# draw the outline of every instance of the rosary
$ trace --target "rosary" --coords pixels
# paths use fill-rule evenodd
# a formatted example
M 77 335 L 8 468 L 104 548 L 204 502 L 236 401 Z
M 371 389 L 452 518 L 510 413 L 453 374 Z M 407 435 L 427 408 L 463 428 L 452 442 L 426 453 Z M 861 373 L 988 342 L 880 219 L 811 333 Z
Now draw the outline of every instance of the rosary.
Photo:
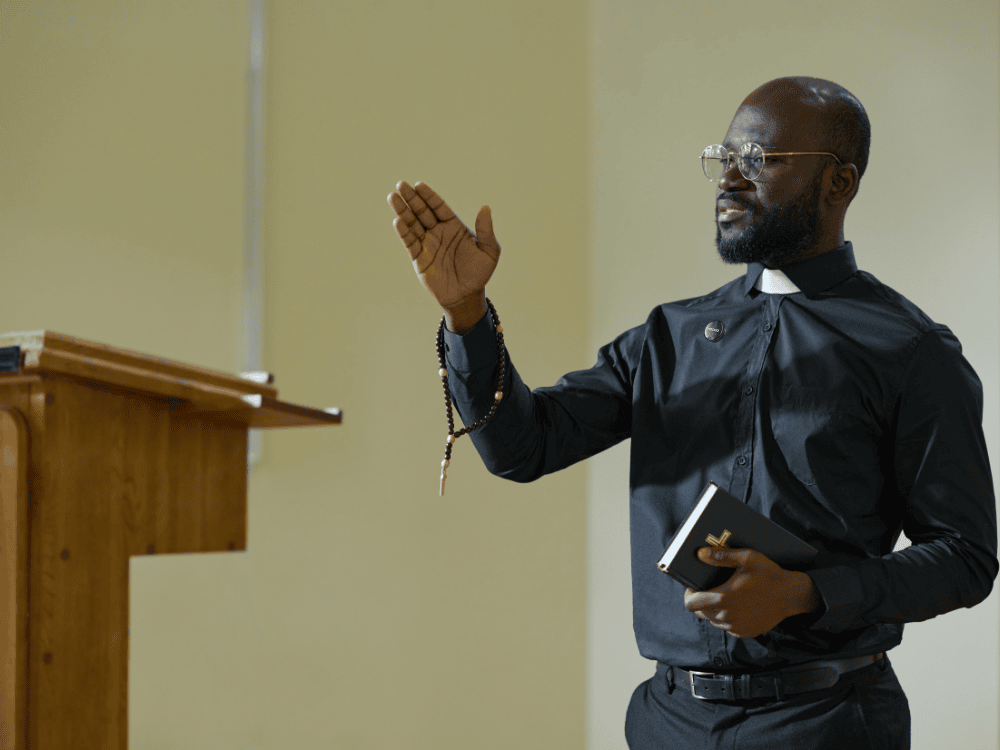
M 491 301 L 487 297 L 486 302 L 495 327 L 500 361 L 499 377 L 493 403 L 488 414 L 480 420 L 472 425 L 455 432 L 451 397 L 448 382 L 448 373 L 446 367 L 444 343 L 445 316 L 442 316 L 437 332 L 436 342 L 440 368 L 438 373 L 442 379 L 448 426 L 448 435 L 446 443 L 445 457 L 441 464 L 439 497 L 444 495 L 447 468 L 449 467 L 452 448 L 457 438 L 485 425 L 493 416 L 503 396 L 502 388 L 504 380 L 506 359 L 503 338 L 503 329 L 499 321 L 498 315 Z

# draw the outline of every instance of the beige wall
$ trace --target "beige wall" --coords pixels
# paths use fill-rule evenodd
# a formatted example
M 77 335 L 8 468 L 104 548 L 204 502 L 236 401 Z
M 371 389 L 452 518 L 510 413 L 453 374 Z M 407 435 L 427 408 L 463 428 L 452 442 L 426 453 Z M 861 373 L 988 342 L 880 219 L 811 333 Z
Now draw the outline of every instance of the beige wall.
M 287 400 L 345 410 L 343 426 L 266 434 L 262 460 L 250 478 L 248 553 L 134 558 L 131 567 L 130 698 L 131 748 L 527 748 L 582 747 L 584 740 L 585 466 L 522 488 L 488 476 L 466 437 L 456 446 L 446 498 L 436 496 L 446 426 L 433 339 L 439 316 L 393 231 L 386 196 L 400 179 L 429 181 L 467 222 L 488 201 L 505 256 L 490 288 L 526 379 L 541 386 L 587 356 L 587 9 L 581 2 L 421 3 L 274 2 L 267 14 L 264 364 Z M 240 367 L 247 8 L 245 2 L 24 3 L 0 1 L 0 247 L 5 279 L 0 330 L 48 328 L 232 371 Z
M 932 318 L 953 328 L 985 386 L 985 430 L 997 485 L 1000 448 L 998 437 L 998 244 L 998 3 L 976 1 L 953 4 L 851 0 L 835 5 L 767 0 L 750 5 L 728 0 L 712 3 L 599 0 L 593 1 L 593 231 L 591 345 L 595 348 L 637 323 L 658 303 L 701 295 L 742 274 L 746 266 L 725 266 L 714 247 L 713 188 L 701 174 L 697 159 L 705 145 L 721 141 L 741 100 L 762 82 L 784 75 L 811 75 L 835 80 L 854 92 L 867 108 L 873 130 L 871 160 L 844 227 L 860 266 L 922 307 Z M 996 592 L 979 606 L 906 627 L 902 645 L 889 653 L 913 712 L 914 750 L 948 747 L 997 748 L 998 597 Z M 631 627 L 627 513 L 627 446 L 619 446 L 589 462 L 588 748 L 623 748 L 622 717 L 633 687 L 652 674 L 652 664 L 638 656 Z M 977 154 L 974 166 L 959 155 L 970 151 Z
M 585 467 L 523 487 L 489 477 L 467 437 L 455 449 L 445 498 L 436 495 L 446 427 L 434 341 L 440 311 L 415 277 L 407 254 L 392 228 L 387 196 L 399 179 L 427 181 L 467 223 L 489 202 L 504 255 L 489 291 L 529 382 L 554 383 L 564 363 L 585 353 L 587 306 L 585 10 L 578 2 L 549 3 L 545 12 L 524 0 L 499 3 L 271 3 L 269 12 L 266 111 L 265 266 L 266 358 L 287 395 L 344 408 L 345 423 L 335 430 L 269 435 L 251 493 L 251 541 L 256 567 L 268 583 L 258 592 L 258 639 L 269 717 L 261 747 L 445 748 L 578 747 L 583 744 Z
M 2 2 L 0 2 L 0 263 L 6 284 L 0 299 L 0 330 L 9 331 L 44 328 L 230 370 L 237 364 L 242 263 L 245 9 L 243 3 Z
M 264 364 L 288 400 L 345 409 L 341 427 L 267 433 L 262 461 L 251 476 L 248 553 L 134 558 L 132 565 L 130 721 L 132 748 L 623 748 L 622 723 L 629 693 L 652 670 L 637 654 L 631 630 L 628 570 L 626 445 L 531 486 L 507 483 L 487 475 L 466 438 L 456 448 L 445 499 L 435 493 L 445 425 L 432 339 L 438 316 L 393 233 L 385 197 L 398 179 L 426 180 L 468 221 L 489 202 L 505 254 L 491 287 L 515 362 L 529 385 L 549 384 L 567 370 L 592 364 L 595 349 L 661 302 L 707 292 L 740 272 L 719 262 L 712 243 L 711 192 L 695 161 L 703 146 L 720 138 L 742 96 L 769 77 L 799 72 L 833 78 L 859 94 L 873 120 L 873 158 L 846 227 L 860 264 L 955 330 L 986 386 L 986 433 L 997 465 L 998 158 L 997 3 L 977 1 L 939 11 L 936 4 L 846 3 L 831 17 L 793 3 L 721 4 L 619 1 L 351 3 L 270 1 L 267 18 Z M 244 2 L 0 2 L 0 258 L 7 282 L 0 304 L 0 330 L 47 328 L 231 371 L 240 369 L 247 10 Z M 914 710 L 915 747 L 997 747 L 997 595 L 977 608 L 907 627 L 904 644 L 891 654 Z M 983 172 L 973 175 L 939 145 L 975 144 Z

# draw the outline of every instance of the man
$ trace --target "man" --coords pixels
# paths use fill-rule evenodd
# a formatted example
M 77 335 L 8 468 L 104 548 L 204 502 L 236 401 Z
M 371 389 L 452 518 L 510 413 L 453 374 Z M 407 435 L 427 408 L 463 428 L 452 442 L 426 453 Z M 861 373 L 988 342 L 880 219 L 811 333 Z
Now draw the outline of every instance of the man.
M 485 288 L 500 256 L 488 206 L 479 211 L 474 237 L 428 185 L 400 183 L 389 197 L 397 229 L 421 280 L 445 310 L 446 382 L 466 425 L 480 424 L 470 435 L 490 472 L 517 481 L 531 481 L 631 437 L 630 496 L 634 628 L 641 654 L 657 662 L 655 675 L 635 689 L 627 712 L 625 732 L 630 748 L 909 748 L 909 704 L 884 653 L 901 642 L 903 625 L 983 601 L 998 572 L 995 500 L 982 426 L 982 386 L 951 331 L 855 264 L 852 244 L 844 241 L 843 219 L 868 162 L 868 118 L 855 96 L 834 83 L 809 77 L 770 81 L 749 95 L 737 111 L 723 143 L 702 154 L 706 176 L 716 181 L 717 249 L 726 263 L 747 263 L 746 274 L 707 295 L 658 306 L 643 323 L 602 348 L 592 369 L 567 374 L 553 386 L 529 391 L 517 374 L 487 312 Z M 656 569 L 655 563 L 710 479 L 820 552 L 808 572 L 787 571 L 754 550 L 717 550 L 704 561 L 736 570 L 726 584 L 697 594 Z M 901 531 L 913 544 L 894 552 Z

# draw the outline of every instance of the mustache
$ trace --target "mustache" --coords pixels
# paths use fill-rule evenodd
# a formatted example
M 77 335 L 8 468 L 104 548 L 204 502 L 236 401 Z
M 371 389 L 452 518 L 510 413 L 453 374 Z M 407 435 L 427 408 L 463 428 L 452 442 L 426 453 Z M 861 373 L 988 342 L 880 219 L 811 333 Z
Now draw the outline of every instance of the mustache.
M 727 193 L 721 193 L 717 195 L 717 203 L 722 200 L 726 200 L 739 205 L 750 213 L 753 209 L 753 206 L 741 196 L 739 194 Z

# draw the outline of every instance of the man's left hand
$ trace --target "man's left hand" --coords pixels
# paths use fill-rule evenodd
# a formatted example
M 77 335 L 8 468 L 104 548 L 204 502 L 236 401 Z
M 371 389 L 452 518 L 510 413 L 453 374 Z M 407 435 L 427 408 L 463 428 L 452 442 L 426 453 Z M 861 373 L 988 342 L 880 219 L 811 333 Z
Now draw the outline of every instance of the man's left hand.
M 767 632 L 789 616 L 810 611 L 817 606 L 817 595 L 810 578 L 805 574 L 784 569 L 759 552 L 749 549 L 724 549 L 708 547 L 699 549 L 699 559 L 713 566 L 737 568 L 731 578 L 723 584 L 708 591 L 696 592 L 688 587 L 684 598 L 685 608 L 737 638 L 752 638 Z

